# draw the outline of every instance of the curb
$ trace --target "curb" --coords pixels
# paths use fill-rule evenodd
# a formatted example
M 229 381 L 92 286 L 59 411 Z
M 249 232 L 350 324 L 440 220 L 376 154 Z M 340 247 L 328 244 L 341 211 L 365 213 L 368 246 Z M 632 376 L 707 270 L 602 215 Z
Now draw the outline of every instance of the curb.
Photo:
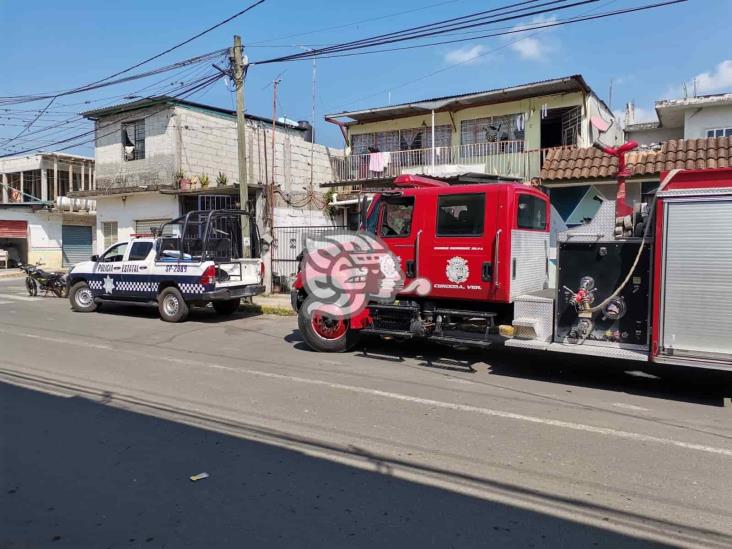
M 296 316 L 296 313 L 289 307 L 285 307 L 252 303 L 241 303 L 240 310 L 253 313 L 281 316 Z
M 23 278 L 26 276 L 25 273 L 21 272 L 19 273 L 1 273 L 0 276 L 0 281 L 3 280 L 9 280 Z

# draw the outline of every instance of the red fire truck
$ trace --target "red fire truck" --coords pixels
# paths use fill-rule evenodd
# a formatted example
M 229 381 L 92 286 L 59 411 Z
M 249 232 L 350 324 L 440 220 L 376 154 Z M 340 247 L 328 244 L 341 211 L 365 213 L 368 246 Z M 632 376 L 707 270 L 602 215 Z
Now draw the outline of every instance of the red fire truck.
M 394 303 L 371 303 L 363 313 L 349 320 L 337 320 L 318 315 L 307 315 L 300 306 L 306 298 L 301 281 L 296 281 L 292 304 L 299 312 L 299 329 L 309 346 L 319 351 L 343 351 L 350 348 L 360 334 L 372 334 L 393 339 L 425 339 L 459 347 L 486 348 L 500 344 L 508 347 L 618 358 L 732 371 L 732 317 L 726 303 L 732 264 L 732 169 L 674 171 L 662 174 L 660 188 L 646 201 L 628 209 L 621 196 L 622 211 L 616 209 L 616 201 L 605 200 L 591 222 L 556 234 L 551 232 L 549 198 L 540 191 L 517 182 L 457 185 L 410 175 L 396 178 L 394 189 L 376 193 L 361 228 L 379 236 L 399 259 L 407 281 L 426 277 L 432 286 L 428 294 L 402 293 Z M 556 249 L 556 276 L 550 266 L 550 249 Z

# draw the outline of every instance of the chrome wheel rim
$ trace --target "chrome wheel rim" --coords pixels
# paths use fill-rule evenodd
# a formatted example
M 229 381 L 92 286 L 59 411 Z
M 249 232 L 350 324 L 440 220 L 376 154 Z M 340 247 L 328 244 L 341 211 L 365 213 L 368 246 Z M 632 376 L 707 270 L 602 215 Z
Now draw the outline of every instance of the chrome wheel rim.
M 75 299 L 78 305 L 82 307 L 86 307 L 90 305 L 93 301 L 93 296 L 91 290 L 88 288 L 82 288 L 76 292 Z
M 173 295 L 167 295 L 163 301 L 163 308 L 166 315 L 171 316 L 175 316 L 178 312 L 180 308 L 180 304 L 177 297 Z

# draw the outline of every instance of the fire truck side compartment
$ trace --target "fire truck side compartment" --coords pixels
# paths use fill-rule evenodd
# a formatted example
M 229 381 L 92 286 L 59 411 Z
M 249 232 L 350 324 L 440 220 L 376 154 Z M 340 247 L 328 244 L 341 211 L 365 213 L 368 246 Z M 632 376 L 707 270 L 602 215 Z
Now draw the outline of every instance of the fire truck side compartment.
M 555 341 L 561 343 L 572 343 L 576 338 L 573 332 L 578 316 L 576 309 L 570 302 L 570 293 L 564 290 L 565 286 L 574 291 L 578 290 L 582 277 L 593 277 L 595 290 L 593 304 L 600 304 L 622 283 L 637 256 L 640 240 L 591 242 L 563 242 L 559 244 L 558 257 L 558 273 L 555 322 Z M 649 308 L 651 280 L 651 247 L 647 244 L 644 248 L 640 261 L 634 272 L 631 280 L 618 296 L 625 308 L 625 312 L 616 320 L 609 318 L 601 311 L 596 313 L 594 328 L 582 345 L 618 346 L 640 350 L 648 348 Z
M 732 314 L 728 299 L 732 269 L 732 196 L 690 196 L 669 198 L 664 201 L 660 283 L 659 354 L 665 357 L 706 359 L 732 361 Z

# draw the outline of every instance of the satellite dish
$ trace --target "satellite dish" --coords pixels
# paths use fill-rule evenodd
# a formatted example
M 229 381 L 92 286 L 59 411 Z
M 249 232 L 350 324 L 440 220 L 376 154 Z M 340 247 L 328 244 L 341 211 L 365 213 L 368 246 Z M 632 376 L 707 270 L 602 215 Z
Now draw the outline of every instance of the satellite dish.
M 610 128 L 611 124 L 605 121 L 604 119 L 597 115 L 590 117 L 590 121 L 593 127 L 601 133 L 605 133 Z

